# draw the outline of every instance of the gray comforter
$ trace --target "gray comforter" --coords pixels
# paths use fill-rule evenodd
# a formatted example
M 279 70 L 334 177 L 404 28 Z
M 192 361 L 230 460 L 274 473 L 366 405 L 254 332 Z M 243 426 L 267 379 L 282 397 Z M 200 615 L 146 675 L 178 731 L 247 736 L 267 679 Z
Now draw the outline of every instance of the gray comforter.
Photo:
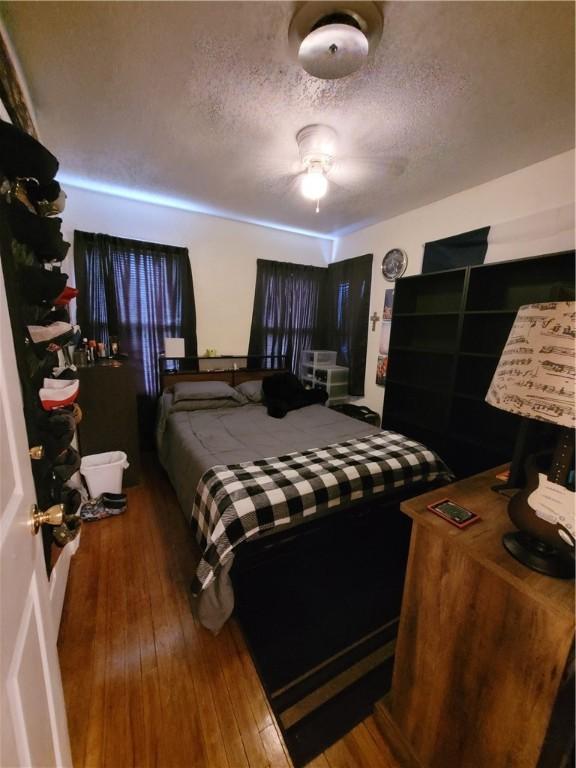
M 289 412 L 284 419 L 274 419 L 268 416 L 265 407 L 259 404 L 248 404 L 240 407 L 170 413 L 172 394 L 166 393 L 161 397 L 157 434 L 157 442 L 160 459 L 169 476 L 187 520 L 190 519 L 197 485 L 203 473 L 215 465 L 226 465 L 256 459 L 279 456 L 286 453 L 321 447 L 356 437 L 361 437 L 380 431 L 375 427 L 350 418 L 323 406 L 315 405 Z

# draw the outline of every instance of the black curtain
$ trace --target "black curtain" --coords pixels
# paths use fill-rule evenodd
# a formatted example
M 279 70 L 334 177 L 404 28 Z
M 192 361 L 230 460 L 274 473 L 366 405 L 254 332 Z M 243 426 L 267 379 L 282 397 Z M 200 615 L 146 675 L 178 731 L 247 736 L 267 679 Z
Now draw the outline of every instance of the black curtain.
M 248 353 L 252 355 L 286 355 L 288 367 L 298 376 L 301 353 L 303 349 L 313 348 L 317 341 L 316 335 L 321 291 L 327 270 L 325 268 L 259 259 L 257 263 L 257 272 L 254 305 Z
M 479 229 L 452 236 L 435 241 L 427 242 L 424 249 L 422 273 L 432 272 L 461 267 L 483 264 L 488 246 L 487 242 L 490 226 Z
M 164 336 L 185 338 L 187 356 L 197 356 L 196 318 L 192 277 L 187 248 L 156 244 L 98 234 L 75 231 L 74 248 L 76 283 L 79 293 L 77 301 L 77 318 L 84 337 L 109 344 L 110 335 L 118 337 L 120 351 L 126 353 L 137 375 L 138 406 L 141 438 L 148 445 L 153 430 L 156 400 L 158 393 L 157 355 L 164 349 Z
M 349 394 L 356 396 L 364 396 L 364 384 L 367 346 L 372 266 L 373 254 L 367 254 L 359 257 L 336 262 L 328 266 L 321 310 L 324 348 L 338 351 L 337 363 L 349 367 Z

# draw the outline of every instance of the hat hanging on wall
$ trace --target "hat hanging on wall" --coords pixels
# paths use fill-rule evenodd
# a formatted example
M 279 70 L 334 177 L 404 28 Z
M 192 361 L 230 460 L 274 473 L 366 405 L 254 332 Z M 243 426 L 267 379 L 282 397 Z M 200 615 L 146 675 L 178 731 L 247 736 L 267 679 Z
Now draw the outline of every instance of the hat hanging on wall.
M 382 32 L 382 16 L 377 4 L 373 2 L 355 2 L 346 6 L 336 2 L 309 2 L 302 5 L 293 18 L 289 28 L 289 38 L 292 49 L 300 64 L 307 73 L 319 79 L 338 79 L 354 73 L 364 65 L 370 53 L 375 49 Z

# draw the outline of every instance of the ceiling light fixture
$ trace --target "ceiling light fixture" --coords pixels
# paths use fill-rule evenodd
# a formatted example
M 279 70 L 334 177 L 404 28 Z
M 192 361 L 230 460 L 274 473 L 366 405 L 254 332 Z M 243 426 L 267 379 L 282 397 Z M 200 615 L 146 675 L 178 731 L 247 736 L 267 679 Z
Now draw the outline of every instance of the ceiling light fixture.
M 304 70 L 315 77 L 321 79 L 336 79 L 344 77 L 360 69 L 367 59 L 369 47 L 368 40 L 355 19 L 347 14 L 331 14 L 319 20 L 312 30 L 304 39 L 299 48 L 298 59 Z
M 302 176 L 301 190 L 304 197 L 308 199 L 318 201 L 325 196 L 328 188 L 328 182 L 323 169 L 320 164 L 313 164 L 308 167 L 307 173 Z
M 337 133 L 328 126 L 316 124 L 304 127 L 297 134 L 296 139 L 299 149 L 301 162 L 306 171 L 301 178 L 301 192 L 305 198 L 316 201 L 316 212 L 319 213 L 319 200 L 325 196 L 328 188 L 327 175 L 332 166 L 336 147 Z
M 362 67 L 380 39 L 382 28 L 382 16 L 377 4 L 373 2 L 352 2 L 347 7 L 337 2 L 313 2 L 303 4 L 292 19 L 289 30 L 289 37 L 292 48 L 300 64 L 307 73 L 320 79 L 337 79 L 348 76 Z

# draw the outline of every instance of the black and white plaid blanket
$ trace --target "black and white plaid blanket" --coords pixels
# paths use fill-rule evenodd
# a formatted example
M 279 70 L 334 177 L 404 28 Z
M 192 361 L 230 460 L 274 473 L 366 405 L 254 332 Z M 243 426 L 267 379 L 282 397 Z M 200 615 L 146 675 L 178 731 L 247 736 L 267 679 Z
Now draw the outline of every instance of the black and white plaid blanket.
M 376 434 L 306 451 L 231 465 L 218 465 L 205 472 L 198 485 L 192 515 L 192 524 L 203 553 L 191 590 L 197 595 L 211 584 L 217 573 L 240 543 L 271 528 L 288 524 L 322 511 L 412 483 L 452 478 L 451 472 L 438 455 L 421 444 L 395 432 L 383 431 Z

